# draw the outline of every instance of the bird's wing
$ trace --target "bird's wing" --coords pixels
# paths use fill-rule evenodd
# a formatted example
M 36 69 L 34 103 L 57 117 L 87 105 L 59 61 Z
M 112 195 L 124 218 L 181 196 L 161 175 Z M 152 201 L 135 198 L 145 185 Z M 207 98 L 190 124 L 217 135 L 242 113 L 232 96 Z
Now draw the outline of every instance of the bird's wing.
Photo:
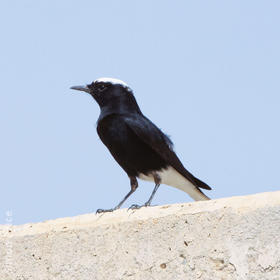
M 188 171 L 186 170 L 181 162 L 173 150 L 173 144 L 167 135 L 166 135 L 148 119 L 142 115 L 136 116 L 124 116 L 124 120 L 128 127 L 144 142 L 148 145 L 162 157 L 165 161 L 182 175 L 194 185 L 199 188 L 207 189 L 208 190 L 212 190 L 209 186 L 195 177 Z

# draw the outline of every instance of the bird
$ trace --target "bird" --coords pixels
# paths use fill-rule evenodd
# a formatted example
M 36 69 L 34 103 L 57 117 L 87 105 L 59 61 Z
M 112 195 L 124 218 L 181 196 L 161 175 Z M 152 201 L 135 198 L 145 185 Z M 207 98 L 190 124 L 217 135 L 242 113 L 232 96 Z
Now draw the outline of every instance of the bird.
M 143 114 L 138 105 L 131 87 L 121 80 L 114 78 L 98 78 L 91 83 L 81 86 L 72 86 L 71 89 L 85 92 L 91 95 L 98 104 L 100 108 L 100 113 L 97 123 L 97 133 L 103 143 L 108 149 L 113 157 L 128 176 L 130 181 L 130 190 L 120 202 L 115 207 L 108 209 L 97 209 L 97 213 L 111 212 L 120 208 L 130 195 L 134 193 L 138 187 L 138 179 L 154 182 L 155 186 L 147 202 L 142 205 L 134 204 L 129 207 L 129 209 L 138 209 L 144 206 L 150 206 L 153 198 L 161 183 L 162 184 L 172 186 L 185 192 L 196 201 L 211 199 L 203 193 L 202 189 L 211 190 L 211 187 L 194 176 L 186 169 L 174 151 L 173 144 L 169 137 Z

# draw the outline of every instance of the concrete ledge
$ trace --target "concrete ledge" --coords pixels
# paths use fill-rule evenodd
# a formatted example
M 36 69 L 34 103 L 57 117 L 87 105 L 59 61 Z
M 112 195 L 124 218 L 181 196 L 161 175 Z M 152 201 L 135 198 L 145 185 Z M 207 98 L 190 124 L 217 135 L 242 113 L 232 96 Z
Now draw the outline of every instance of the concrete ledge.
M 125 209 L 101 215 L 89 214 L 71 218 L 64 218 L 36 224 L 29 224 L 18 226 L 12 226 L 4 225 L 0 226 L 0 280 L 54 279 L 97 280 L 117 279 L 142 280 L 158 279 L 162 280 L 201 279 L 209 280 L 220 279 L 258 279 L 280 280 L 280 192 L 273 192 L 241 197 L 235 197 L 209 201 L 151 207 L 129 212 Z

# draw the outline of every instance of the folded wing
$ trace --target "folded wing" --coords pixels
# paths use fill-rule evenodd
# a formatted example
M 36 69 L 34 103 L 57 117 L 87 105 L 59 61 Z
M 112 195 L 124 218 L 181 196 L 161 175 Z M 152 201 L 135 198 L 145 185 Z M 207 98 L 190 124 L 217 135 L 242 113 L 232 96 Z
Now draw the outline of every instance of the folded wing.
M 173 150 L 173 144 L 167 135 L 166 135 L 157 127 L 149 120 L 143 115 L 141 117 L 129 116 L 124 116 L 124 120 L 128 127 L 144 142 L 148 145 L 155 151 L 171 166 L 178 172 L 188 180 L 189 180 L 195 187 L 210 190 L 212 189 L 209 186 L 197 178 L 193 176 L 190 172 L 186 170 L 181 162 Z

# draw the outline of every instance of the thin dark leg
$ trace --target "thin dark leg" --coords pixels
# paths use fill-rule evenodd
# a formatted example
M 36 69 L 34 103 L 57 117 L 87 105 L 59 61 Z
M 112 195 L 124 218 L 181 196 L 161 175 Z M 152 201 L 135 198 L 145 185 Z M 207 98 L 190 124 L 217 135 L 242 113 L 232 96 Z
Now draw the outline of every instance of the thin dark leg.
M 127 194 L 121 201 L 118 205 L 113 208 L 109 209 L 97 209 L 96 213 L 98 213 L 113 212 L 115 210 L 119 209 L 122 205 L 128 198 L 137 188 L 138 187 L 138 183 L 136 177 L 130 177 L 130 181 L 131 189 Z
M 156 174 L 154 174 L 155 187 L 154 188 L 152 193 L 150 197 L 146 203 L 143 204 L 145 205 L 140 206 L 136 204 L 131 205 L 129 208 L 130 209 L 138 209 L 144 206 L 146 206 L 146 207 L 151 205 L 151 202 L 160 185 L 161 180 L 159 176 Z
M 151 202 L 154 196 L 160 185 L 161 184 L 156 184 L 151 195 L 149 199 L 144 205 L 146 206 L 150 206 L 151 204 Z

